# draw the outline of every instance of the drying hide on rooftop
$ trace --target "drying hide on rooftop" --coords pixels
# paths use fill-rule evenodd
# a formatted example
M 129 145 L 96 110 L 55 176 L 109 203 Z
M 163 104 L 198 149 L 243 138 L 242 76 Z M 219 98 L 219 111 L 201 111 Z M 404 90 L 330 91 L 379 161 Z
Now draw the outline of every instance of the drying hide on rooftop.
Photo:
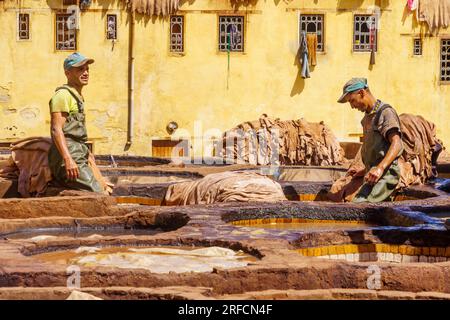
M 420 0 L 419 3 L 418 15 L 420 20 L 424 21 L 428 24 L 429 28 L 433 31 L 443 27 L 443 28 L 447 28 L 450 23 L 450 0 Z
M 130 11 L 150 16 L 161 16 L 165 17 L 170 15 L 176 13 L 179 8 L 180 4 L 180 0 L 124 0 Z

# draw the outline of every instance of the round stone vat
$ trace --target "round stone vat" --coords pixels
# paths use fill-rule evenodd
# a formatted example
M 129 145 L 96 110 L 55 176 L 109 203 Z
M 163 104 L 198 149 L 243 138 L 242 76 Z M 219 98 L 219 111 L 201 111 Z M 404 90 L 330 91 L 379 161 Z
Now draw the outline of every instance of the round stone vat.
M 301 255 L 321 258 L 339 260 L 344 260 L 352 262 L 377 262 L 400 263 L 407 263 L 420 262 L 433 263 L 450 261 L 450 246 L 444 247 L 431 247 L 404 245 L 380 244 L 362 244 L 358 245 L 352 244 L 338 245 L 299 249 L 297 250 Z
M 106 180 L 111 183 L 115 185 L 124 184 L 145 184 L 164 183 L 168 183 L 172 182 L 175 183 L 179 182 L 192 181 L 201 178 L 195 175 L 185 174 L 176 174 L 168 172 L 166 173 L 160 173 L 141 171 L 129 172 L 122 174 L 120 172 L 114 171 L 115 172 L 103 173 Z
M 118 183 L 114 190 L 113 196 L 133 196 L 150 198 L 150 205 L 158 205 L 163 198 L 168 188 L 172 184 L 183 181 L 192 181 L 214 172 L 243 170 L 256 172 L 267 176 L 279 182 L 287 199 L 293 201 L 328 201 L 327 194 L 331 187 L 333 182 L 346 174 L 346 169 L 338 166 L 322 167 L 296 166 L 284 166 L 272 167 L 262 166 L 258 167 L 247 165 L 239 166 L 190 165 L 184 168 L 158 167 L 141 168 L 137 169 L 129 168 L 119 168 L 105 169 L 104 174 L 115 179 L 136 175 L 149 180 L 131 180 L 125 183 Z M 445 193 L 437 189 L 437 185 L 431 184 L 429 185 L 409 188 L 396 195 L 394 201 L 400 202 L 425 199 L 439 196 Z
M 30 238 L 43 235 L 70 236 L 82 237 L 98 234 L 112 234 L 116 236 L 132 234 L 137 235 L 143 234 L 148 235 L 154 234 L 155 230 L 172 231 L 180 228 L 186 225 L 190 218 L 185 212 L 160 211 L 157 207 L 148 205 L 147 201 L 145 205 L 135 205 L 127 203 L 118 203 L 114 197 L 94 196 L 72 197 L 55 197 L 49 198 L 0 200 L 0 237 Z
M 278 166 L 270 167 L 262 166 L 258 168 L 250 168 L 246 170 L 254 171 L 280 182 L 322 182 L 322 183 L 335 181 L 337 180 L 346 174 L 346 169 L 342 167 L 336 166 L 321 167 L 319 166 Z
M 161 158 L 140 156 L 135 156 L 113 155 L 95 155 L 96 164 L 100 167 L 110 167 L 114 168 L 119 167 L 139 167 L 150 166 L 165 165 L 170 163 L 170 160 Z
M 76 265 L 83 268 L 88 267 L 104 267 L 126 269 L 144 269 L 154 273 L 166 274 L 171 272 L 178 273 L 193 272 L 197 273 L 212 272 L 214 268 L 228 269 L 231 268 L 241 268 L 247 266 L 251 261 L 255 261 L 256 258 L 241 251 L 235 251 L 227 248 L 217 247 L 202 247 L 140 246 L 138 247 L 126 246 L 102 247 L 98 246 L 85 246 L 74 249 L 53 251 L 33 255 L 34 261 L 41 261 L 45 263 L 64 265 Z
M 130 228 L 116 227 L 111 227 L 75 228 L 39 228 L 11 233 L 3 234 L 2 238 L 10 240 L 44 241 L 51 239 L 56 239 L 60 237 L 87 238 L 110 237 L 127 236 L 131 235 L 136 236 L 150 236 L 162 233 L 164 230 L 157 228 Z
M 364 221 L 352 220 L 324 220 L 314 219 L 292 218 L 267 218 L 263 219 L 253 219 L 232 221 L 231 224 L 242 228 L 241 230 L 265 229 L 274 230 L 298 231 L 313 232 L 336 230 L 341 230 L 364 229 L 378 226 L 377 224 Z

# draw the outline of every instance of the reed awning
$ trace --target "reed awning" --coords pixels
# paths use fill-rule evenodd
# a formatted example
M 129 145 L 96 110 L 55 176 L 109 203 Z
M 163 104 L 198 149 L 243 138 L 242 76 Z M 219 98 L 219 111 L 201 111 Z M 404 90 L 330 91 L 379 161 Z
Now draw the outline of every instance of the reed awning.
M 179 8 L 180 4 L 180 0 L 124 0 L 129 10 L 142 14 L 150 16 L 160 16 L 165 17 L 172 14 L 176 13 Z

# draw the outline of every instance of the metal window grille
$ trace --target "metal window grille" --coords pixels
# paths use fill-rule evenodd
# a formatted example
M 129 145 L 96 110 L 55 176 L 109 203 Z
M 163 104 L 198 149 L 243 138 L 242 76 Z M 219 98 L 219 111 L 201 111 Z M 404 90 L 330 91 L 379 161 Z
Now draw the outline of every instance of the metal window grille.
M 443 81 L 450 81 L 450 39 L 442 39 L 441 42 L 441 61 L 440 76 L 440 80 Z
M 107 39 L 110 40 L 116 40 L 117 38 L 117 15 L 113 14 L 108 14 L 107 17 Z
M 416 38 L 415 40 L 414 38 L 414 49 L 413 54 L 417 56 L 423 55 L 422 54 L 422 40 L 420 38 Z
M 18 16 L 18 38 L 21 40 L 28 40 L 30 35 L 30 19 L 29 14 L 24 13 L 20 13 Z
M 354 15 L 354 28 L 353 47 L 353 51 L 360 52 L 364 52 L 371 51 L 373 45 L 374 51 L 377 51 L 378 44 L 377 43 L 377 17 L 373 15 Z
M 78 4 L 78 0 L 63 0 L 63 5 L 66 6 L 72 5 L 76 5 Z
M 219 51 L 226 51 L 230 50 L 232 52 L 244 52 L 244 16 L 219 16 Z
M 184 52 L 184 16 L 179 16 L 173 15 L 170 19 L 170 51 L 173 52 Z
M 313 33 L 317 34 L 317 51 L 324 52 L 324 15 L 310 14 L 305 14 L 300 16 L 300 35 L 304 31 L 307 33 Z
M 76 50 L 76 29 L 71 21 L 72 19 L 70 14 L 56 14 L 56 50 Z

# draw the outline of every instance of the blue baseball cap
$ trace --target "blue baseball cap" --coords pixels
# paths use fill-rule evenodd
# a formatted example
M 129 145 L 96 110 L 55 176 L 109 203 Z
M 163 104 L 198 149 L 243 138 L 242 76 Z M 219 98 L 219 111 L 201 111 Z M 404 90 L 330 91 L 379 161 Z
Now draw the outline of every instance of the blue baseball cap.
M 365 78 L 353 78 L 347 82 L 344 86 L 343 89 L 343 93 L 342 95 L 338 100 L 339 103 L 346 103 L 347 99 L 346 98 L 348 94 L 358 90 L 364 89 L 368 88 L 367 79 Z
M 93 61 L 95 60 L 87 58 L 81 54 L 77 52 L 68 56 L 64 61 L 64 69 L 67 70 L 73 67 L 77 67 L 82 66 L 87 63 L 87 64 L 91 64 L 95 62 Z

